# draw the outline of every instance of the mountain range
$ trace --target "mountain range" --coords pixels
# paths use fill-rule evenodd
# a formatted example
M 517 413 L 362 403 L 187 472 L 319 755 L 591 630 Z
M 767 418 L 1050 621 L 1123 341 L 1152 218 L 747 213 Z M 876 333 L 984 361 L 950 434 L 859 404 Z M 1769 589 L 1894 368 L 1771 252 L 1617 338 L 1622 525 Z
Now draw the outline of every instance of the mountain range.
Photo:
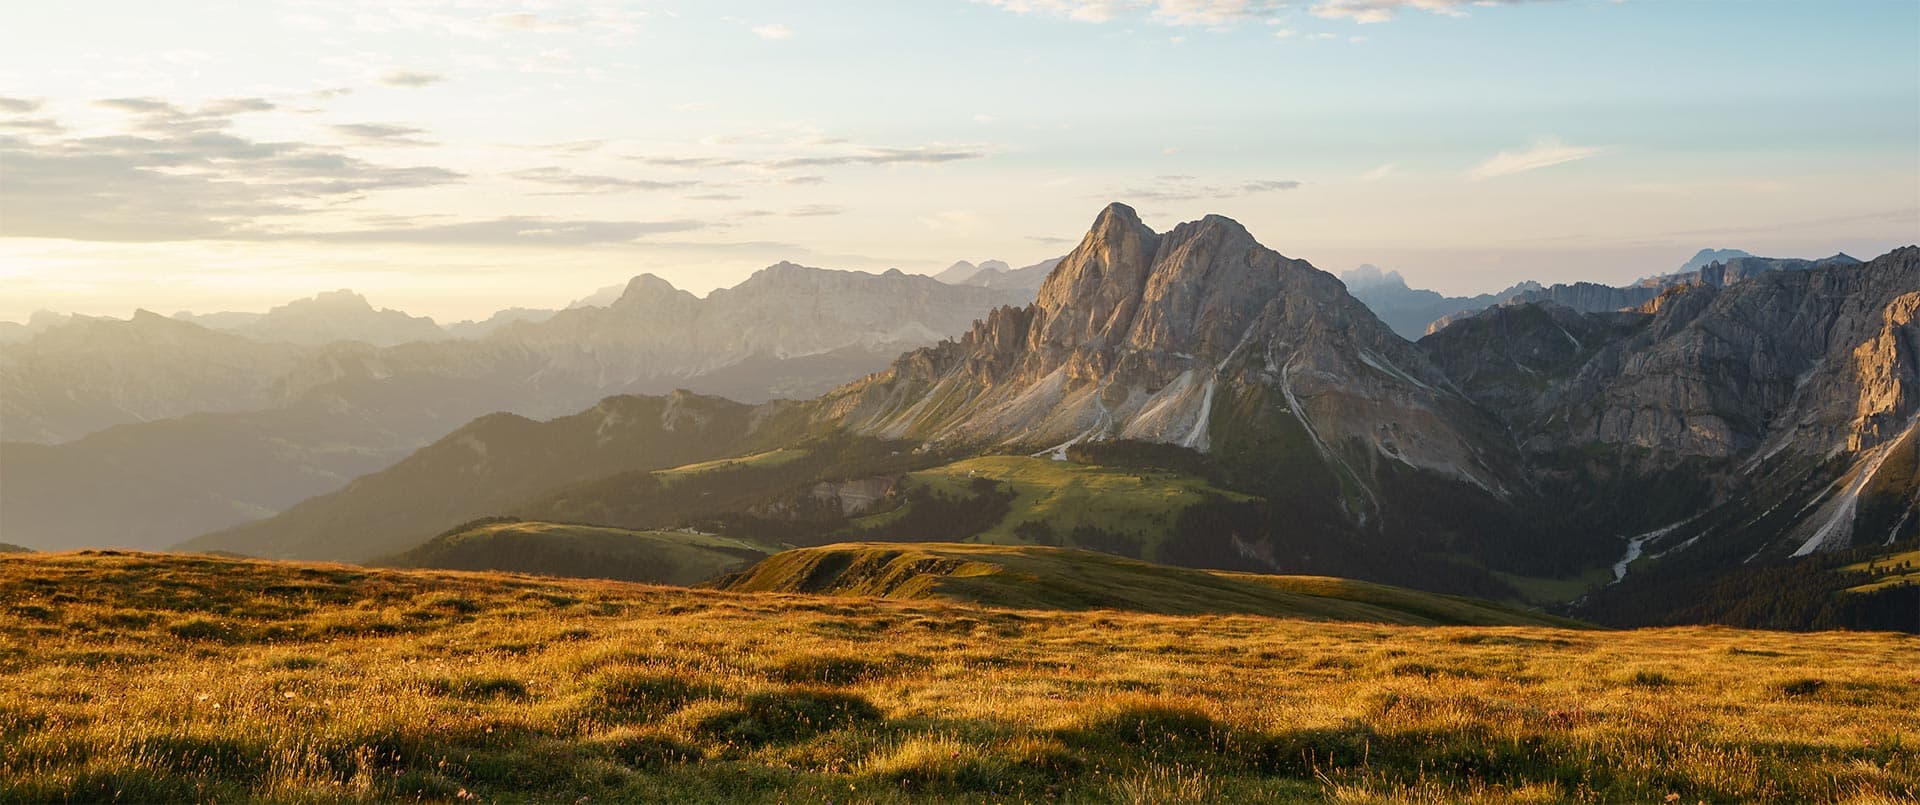
M 1703 249 L 1673 273 L 1650 276 L 1624 287 L 1587 282 L 1561 283 L 1548 286 L 1532 281 L 1521 282 L 1499 292 L 1468 297 L 1448 297 L 1432 290 L 1410 288 L 1398 272 L 1385 272 L 1373 265 L 1362 265 L 1340 275 L 1350 291 L 1402 336 L 1414 340 L 1442 329 L 1455 320 L 1499 304 L 1549 302 L 1584 312 L 1606 312 L 1634 308 L 1649 302 L 1667 288 L 1687 284 L 1728 285 L 1770 270 L 1802 270 L 1823 265 L 1852 265 L 1860 261 L 1842 253 L 1819 260 L 1757 257 L 1736 249 Z
M 936 279 L 951 284 L 1013 290 L 1036 291 L 1061 258 L 1054 258 L 1017 269 L 1011 268 L 1005 261 L 987 260 L 976 264 L 966 261 L 959 261 L 932 276 Z
M 1797 555 L 1896 549 L 1920 536 L 1916 419 L 1920 412 L 1920 248 L 1902 248 L 1870 261 L 1710 262 L 1689 281 L 1648 283 L 1657 291 L 1632 309 L 1586 312 L 1552 301 L 1510 300 L 1456 320 L 1414 344 L 1400 337 L 1332 275 L 1263 247 L 1237 222 L 1214 215 L 1158 233 L 1118 204 L 1107 207 L 1025 307 L 997 307 L 956 338 L 903 353 L 889 367 L 810 400 L 749 405 L 684 392 L 662 398 L 617 398 L 551 423 L 485 417 L 386 471 L 268 519 L 194 540 L 187 547 L 301 558 L 361 560 L 406 550 L 466 519 L 494 514 L 637 529 L 684 528 L 816 545 L 858 539 L 998 541 L 1095 549 L 1204 568 L 1343 575 L 1547 606 L 1619 623 L 1739 618 L 1752 597 L 1689 610 L 1679 602 L 1689 590 L 1738 588 L 1742 574 L 1791 566 Z M 1825 591 L 1810 618 L 1907 606 L 1912 590 Z
M 900 352 L 957 333 L 998 304 L 1024 301 L 1024 292 L 945 284 L 924 276 L 833 271 L 780 263 L 702 299 L 649 275 L 636 276 L 612 304 L 563 310 L 542 321 L 511 322 L 478 339 L 416 340 L 385 347 L 362 341 L 336 341 L 318 346 L 258 340 L 143 311 L 128 320 L 75 317 L 20 343 L 0 345 L 0 420 L 6 442 L 0 449 L 0 534 L 30 547 L 51 548 L 105 544 L 152 548 L 269 514 L 391 464 L 476 417 L 499 411 L 544 418 L 578 411 L 609 395 L 691 388 L 747 400 L 811 396 L 883 367 Z M 353 295 L 327 295 L 268 313 L 291 331 L 308 331 L 315 303 L 400 321 Z

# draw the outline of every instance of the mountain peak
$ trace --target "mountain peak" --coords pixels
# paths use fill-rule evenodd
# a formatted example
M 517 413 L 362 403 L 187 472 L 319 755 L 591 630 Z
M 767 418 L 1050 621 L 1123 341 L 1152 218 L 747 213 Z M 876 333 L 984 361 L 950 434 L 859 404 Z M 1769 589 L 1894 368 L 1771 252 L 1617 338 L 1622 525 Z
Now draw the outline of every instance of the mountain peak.
M 298 306 L 319 308 L 340 311 L 371 312 L 375 309 L 365 297 L 350 289 L 343 289 L 321 292 L 310 298 L 290 302 L 286 307 Z
M 1340 278 L 1351 290 L 1356 291 L 1377 288 L 1408 289 L 1404 277 L 1397 271 L 1386 271 L 1370 263 L 1360 265 L 1341 274 Z
M 651 273 L 643 273 L 632 278 L 612 306 L 626 307 L 640 305 L 656 304 L 680 297 L 694 298 L 689 292 L 678 289 L 665 279 Z

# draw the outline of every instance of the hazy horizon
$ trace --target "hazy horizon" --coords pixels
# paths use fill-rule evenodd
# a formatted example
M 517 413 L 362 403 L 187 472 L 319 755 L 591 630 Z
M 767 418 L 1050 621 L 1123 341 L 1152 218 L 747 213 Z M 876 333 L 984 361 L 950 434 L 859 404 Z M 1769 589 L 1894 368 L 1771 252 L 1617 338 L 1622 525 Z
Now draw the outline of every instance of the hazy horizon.
M 1920 57 L 1911 46 L 1920 7 L 1902 2 L 1700 4 L 1353 0 L 945 0 L 807 8 L 788 4 L 562 3 L 201 4 L 192 8 L 87 2 L 14 11 L 0 84 L 0 320 L 23 321 L 37 309 L 123 317 L 133 310 L 258 311 L 324 290 L 353 288 L 379 306 L 454 322 L 510 307 L 553 307 L 644 272 L 701 295 L 783 259 L 824 268 L 932 273 L 957 260 L 1001 259 L 1017 267 L 1064 253 L 1108 200 L 1130 203 L 1158 230 L 1214 212 L 1240 220 L 1267 246 L 1336 274 L 1367 262 L 1449 295 L 1491 292 L 1521 280 L 1624 282 L 1672 269 L 1703 247 L 1785 257 L 1873 256 L 1915 240 L 1920 228 Z

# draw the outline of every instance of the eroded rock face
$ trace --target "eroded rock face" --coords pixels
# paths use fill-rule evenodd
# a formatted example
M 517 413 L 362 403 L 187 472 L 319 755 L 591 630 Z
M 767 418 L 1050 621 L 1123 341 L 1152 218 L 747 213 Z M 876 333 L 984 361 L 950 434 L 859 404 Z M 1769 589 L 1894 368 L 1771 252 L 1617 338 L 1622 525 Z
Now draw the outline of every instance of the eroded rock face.
M 1920 402 L 1920 340 L 1920 290 L 1898 296 L 1883 310 L 1882 329 L 1876 336 L 1854 348 L 1852 358 L 1854 380 L 1860 391 L 1848 443 L 1848 450 L 1859 451 L 1893 438 L 1913 417 Z
M 1468 395 L 1502 418 L 1533 461 L 1566 471 L 1573 456 L 1572 472 L 1619 472 L 1624 465 L 1627 479 L 1680 470 L 1709 484 L 1713 493 L 1679 503 L 1666 522 L 1686 517 L 1689 525 L 1671 531 L 1666 547 L 1723 539 L 1745 545 L 1743 556 L 1754 555 L 1753 544 L 1768 546 L 1782 555 L 1848 547 L 1859 499 L 1876 487 L 1881 468 L 1905 466 L 1896 451 L 1908 450 L 1920 413 L 1920 248 L 1907 246 L 1862 265 L 1836 258 L 1805 270 L 1760 270 L 1723 283 L 1702 282 L 1670 287 L 1632 313 L 1584 314 L 1540 304 L 1498 307 L 1454 324 L 1420 343 Z M 1587 478 L 1568 484 L 1576 495 L 1583 489 L 1607 486 Z M 1620 505 L 1595 499 L 1589 505 Z
M 1230 218 L 1212 216 L 1156 234 L 1130 208 L 1116 204 L 1104 209 L 1078 247 L 1057 266 L 1030 307 L 998 309 L 961 338 L 903 356 L 890 370 L 828 396 L 828 414 L 859 432 L 943 442 L 1059 447 L 1079 441 L 1125 438 L 1210 450 L 1234 436 L 1236 423 L 1216 418 L 1217 403 L 1257 395 L 1300 422 L 1326 459 L 1350 468 L 1395 461 L 1499 491 L 1504 485 L 1468 432 L 1492 426 L 1424 355 L 1389 330 L 1330 275 L 1266 248 Z
M 1631 313 L 1595 315 L 1539 305 L 1496 307 L 1421 341 L 1470 395 L 1499 412 L 1530 449 L 1553 450 L 1593 443 L 1630 446 L 1674 457 L 1737 458 L 1768 446 L 1789 445 L 1808 453 L 1864 449 L 1903 423 L 1914 407 L 1912 291 L 1920 286 L 1920 251 L 1909 247 L 1858 268 L 1836 263 L 1831 271 L 1759 271 L 1730 286 L 1704 283 L 1669 287 Z

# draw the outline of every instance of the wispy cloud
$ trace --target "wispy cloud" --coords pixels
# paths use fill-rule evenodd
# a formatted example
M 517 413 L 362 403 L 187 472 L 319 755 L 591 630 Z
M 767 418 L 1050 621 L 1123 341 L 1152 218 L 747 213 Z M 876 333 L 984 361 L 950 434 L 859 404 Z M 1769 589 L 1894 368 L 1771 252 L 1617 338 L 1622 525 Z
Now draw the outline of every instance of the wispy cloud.
M 656 234 L 687 232 L 709 228 L 713 224 L 694 220 L 634 221 L 574 220 L 511 216 L 501 218 L 452 223 L 360 230 L 309 232 L 284 232 L 258 235 L 262 239 L 306 240 L 323 242 L 517 246 L 578 246 L 628 243 Z
M 792 29 L 782 24 L 766 24 L 753 27 L 751 32 L 763 39 L 772 40 L 784 40 L 790 38 L 793 34 Z
M 428 141 L 415 136 L 426 133 L 424 129 L 399 125 L 367 123 L 361 124 L 339 124 L 331 126 L 334 131 L 363 145 L 399 145 L 412 146 L 431 145 Z
M 1364 173 L 1360 176 L 1360 180 L 1364 182 L 1373 182 L 1386 178 L 1395 172 L 1397 166 L 1393 163 L 1387 163 L 1372 169 Z
M 1235 198 L 1261 193 L 1288 191 L 1301 187 L 1303 183 L 1293 180 L 1256 180 L 1225 183 L 1208 183 L 1186 175 L 1162 175 L 1154 177 L 1150 182 L 1118 190 L 1117 198 L 1156 201 L 1187 201 Z
M 675 156 L 633 155 L 625 158 L 647 166 L 686 170 L 702 170 L 738 168 L 774 171 L 841 166 L 918 164 L 935 164 L 978 159 L 988 156 L 985 150 L 977 147 L 936 144 L 903 147 L 870 145 L 853 142 L 845 138 L 812 136 L 777 144 L 777 149 L 748 148 L 749 154 L 736 156 Z M 707 142 L 717 145 L 738 145 L 759 139 L 759 137 L 709 137 Z M 824 181 L 819 177 L 792 177 L 788 183 L 800 184 Z
M 1557 0 L 1322 0 L 1310 7 L 1309 14 L 1326 19 L 1346 19 L 1363 24 L 1384 23 L 1395 19 L 1400 11 L 1418 10 L 1444 16 L 1460 18 L 1470 16 L 1463 6 L 1491 6 L 1546 2 L 1553 2 Z
M 1050 16 L 1095 23 L 1106 22 L 1130 15 L 1139 16 L 1167 26 L 1224 29 L 1252 21 L 1280 22 L 1292 4 L 1283 0 L 976 0 L 1014 13 Z M 1326 19 L 1347 19 L 1362 23 L 1378 23 L 1393 20 L 1402 10 L 1419 10 L 1452 17 L 1468 16 L 1463 6 L 1513 5 L 1530 2 L 1551 2 L 1555 0 L 1319 0 L 1308 7 L 1309 14 Z M 1275 34 L 1283 38 L 1292 34 L 1284 31 Z
M 1605 146 L 1572 146 L 1561 143 L 1556 139 L 1548 138 L 1541 140 L 1526 150 L 1500 152 L 1472 169 L 1470 175 L 1475 179 L 1486 179 L 1525 172 L 1585 159 L 1605 153 L 1613 149 Z
M 273 223 L 322 212 L 382 190 L 425 187 L 461 181 L 462 174 L 435 166 L 386 166 L 353 156 L 333 145 L 293 141 L 262 141 L 231 133 L 235 115 L 273 110 L 273 104 L 260 99 L 225 99 L 188 109 L 161 99 L 140 97 L 101 100 L 95 105 L 127 114 L 127 133 L 25 140 L 0 134 L 0 195 L 9 214 L 0 219 L 0 235 L 96 241 L 131 242 L 254 238 Z M 369 123 L 371 132 L 387 132 L 392 128 Z
M 420 71 L 393 69 L 380 74 L 377 80 L 382 84 L 393 87 L 406 88 L 420 88 L 443 82 L 447 80 L 445 76 L 440 74 Z
M 651 191 L 685 189 L 697 186 L 702 183 L 692 180 L 654 180 L 598 175 L 580 174 L 561 167 L 541 167 L 511 172 L 507 176 L 524 181 L 561 187 L 566 189 L 548 192 L 541 195 L 576 195 L 599 194 L 634 191 Z

